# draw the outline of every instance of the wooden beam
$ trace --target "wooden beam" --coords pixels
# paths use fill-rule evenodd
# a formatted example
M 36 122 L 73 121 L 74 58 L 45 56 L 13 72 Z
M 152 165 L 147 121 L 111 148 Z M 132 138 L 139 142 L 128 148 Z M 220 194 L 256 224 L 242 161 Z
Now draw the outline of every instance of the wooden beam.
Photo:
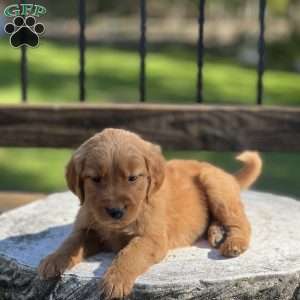
M 45 194 L 35 193 L 30 193 L 26 192 L 22 193 L 23 192 L 5 192 L 1 191 L 0 194 L 0 214 L 3 212 L 16 208 L 40 199 L 45 198 Z
M 233 151 L 237 151 L 245 149 L 254 149 L 262 151 L 300 151 L 300 108 L 243 106 L 168 105 L 144 104 L 119 104 L 99 105 L 78 104 L 74 105 L 30 105 L 0 106 L 0 146 L 35 147 L 53 147 L 57 148 L 64 147 L 71 148 L 76 147 L 89 137 L 107 127 L 124 128 L 131 130 L 140 134 L 144 137 L 161 145 L 166 149 Z

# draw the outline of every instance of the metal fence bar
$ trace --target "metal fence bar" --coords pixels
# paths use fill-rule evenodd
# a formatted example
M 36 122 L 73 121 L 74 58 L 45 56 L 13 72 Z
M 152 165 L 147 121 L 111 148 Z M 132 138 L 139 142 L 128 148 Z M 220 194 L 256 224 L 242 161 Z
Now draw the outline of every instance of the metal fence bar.
M 21 57 L 20 70 L 21 88 L 21 101 L 25 103 L 26 101 L 27 103 L 27 93 L 28 79 L 27 60 L 27 49 L 25 45 L 21 46 Z
M 85 35 L 86 13 L 86 5 L 85 0 L 79 0 L 78 6 L 79 12 L 79 41 L 78 39 L 79 45 L 79 61 L 80 65 L 79 72 L 79 100 L 80 102 L 84 102 L 86 98 L 86 94 L 85 83 L 86 80 L 85 75 L 85 60 L 86 40 Z
M 204 31 L 205 11 L 205 0 L 199 0 L 199 7 L 198 28 L 198 32 L 197 53 L 197 89 L 196 100 L 199 104 L 203 102 L 203 66 L 204 46 L 204 41 L 203 43 L 204 35 Z
M 260 0 L 259 3 L 259 31 L 258 48 L 259 60 L 258 58 L 257 72 L 258 76 L 257 81 L 257 105 L 261 105 L 263 101 L 263 78 L 265 66 L 265 35 L 264 37 L 265 31 L 265 18 L 266 4 L 266 0 Z
M 27 102 L 27 96 L 28 78 L 27 59 L 27 49 L 25 45 L 22 45 L 20 49 L 21 53 L 20 58 L 20 72 L 21 90 L 21 102 Z M 19 0 L 19 4 L 26 3 L 26 0 Z
M 147 15 L 146 0 L 140 0 L 140 41 L 139 45 L 140 63 L 139 94 L 139 101 L 141 102 L 145 102 L 146 100 L 146 64 L 147 40 L 146 36 L 147 24 Z

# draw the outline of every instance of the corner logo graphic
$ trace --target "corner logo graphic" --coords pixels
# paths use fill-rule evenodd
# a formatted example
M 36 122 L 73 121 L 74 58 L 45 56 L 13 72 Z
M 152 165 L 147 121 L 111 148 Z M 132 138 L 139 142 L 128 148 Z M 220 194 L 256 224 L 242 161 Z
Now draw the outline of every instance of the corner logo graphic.
M 44 33 L 45 29 L 44 24 L 36 22 L 36 18 L 46 14 L 46 8 L 40 5 L 28 4 L 13 4 L 15 5 L 10 5 L 5 8 L 4 13 L 5 17 L 14 17 L 13 22 L 6 24 L 4 29 L 6 33 L 11 35 L 10 38 L 10 43 L 12 47 L 17 48 L 21 46 L 37 47 L 39 43 L 39 36 Z

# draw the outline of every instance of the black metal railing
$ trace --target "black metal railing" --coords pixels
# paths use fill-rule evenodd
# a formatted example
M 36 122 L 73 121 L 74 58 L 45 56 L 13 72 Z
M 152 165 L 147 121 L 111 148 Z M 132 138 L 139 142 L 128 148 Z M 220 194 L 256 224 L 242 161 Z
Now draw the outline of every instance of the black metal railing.
M 21 84 L 21 98 L 22 102 L 27 102 L 27 94 L 28 82 L 28 78 L 27 73 L 28 75 L 27 66 L 27 49 L 25 45 L 21 46 L 21 62 L 20 66 Z
M 205 0 L 199 0 L 199 5 L 198 30 L 198 34 L 197 55 L 197 84 L 196 99 L 198 103 L 202 103 L 203 101 L 203 67 L 204 47 L 204 31 L 205 11 Z
M 259 0 L 259 30 L 258 49 L 259 57 L 257 69 L 258 78 L 257 81 L 257 105 L 261 105 L 263 101 L 263 77 L 265 65 L 265 40 L 264 36 L 265 32 L 265 18 L 266 4 L 266 0 Z
M 147 98 L 147 74 L 146 69 L 147 47 L 147 0 L 140 0 L 140 39 L 139 46 L 140 64 L 139 85 L 139 102 L 145 102 Z M 78 38 L 79 58 L 79 101 L 84 102 L 86 99 L 86 89 L 85 62 L 86 40 L 85 36 L 86 14 L 86 0 L 78 0 L 79 40 Z M 258 18 L 259 24 L 258 51 L 257 78 L 257 84 L 256 103 L 260 106 L 263 102 L 263 79 L 265 67 L 265 22 L 266 0 L 259 0 L 259 14 Z M 205 13 L 205 0 L 199 0 L 198 34 L 197 49 L 197 57 L 196 61 L 197 65 L 196 92 L 196 103 L 204 103 L 203 92 L 203 75 L 204 53 L 204 35 Z M 26 46 L 21 46 L 21 62 L 20 66 L 21 82 L 21 98 L 22 102 L 26 102 L 27 100 L 28 78 Z M 18 0 L 22 3 L 26 3 L 26 0 Z
M 85 0 L 79 0 L 79 6 L 78 4 L 79 13 L 78 11 L 79 19 L 79 55 L 80 59 L 79 60 L 80 64 L 79 75 L 79 101 L 83 102 L 86 98 L 85 85 L 85 60 L 86 40 L 85 35 L 86 15 L 86 5 Z
M 22 46 L 21 47 L 21 55 L 20 62 L 21 60 L 20 67 L 20 71 L 21 89 L 21 101 L 25 103 L 27 100 L 28 79 L 27 62 L 27 49 L 25 45 L 24 45 Z M 26 0 L 19 0 L 20 3 L 26 3 Z

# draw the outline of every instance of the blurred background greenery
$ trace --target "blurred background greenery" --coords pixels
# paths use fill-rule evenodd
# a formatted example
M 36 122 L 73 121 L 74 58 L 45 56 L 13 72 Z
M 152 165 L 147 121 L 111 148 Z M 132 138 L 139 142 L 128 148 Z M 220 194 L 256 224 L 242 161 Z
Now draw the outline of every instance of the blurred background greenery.
M 258 21 L 258 1 L 226 1 L 216 0 L 207 2 L 205 36 L 204 94 L 205 103 L 213 104 L 255 104 Z M 138 1 L 126 0 L 116 1 L 87 1 L 87 34 L 88 46 L 86 55 L 87 91 L 88 102 L 100 103 L 107 102 L 136 102 L 138 98 L 138 79 L 139 71 L 138 42 L 139 32 Z M 195 102 L 197 19 L 197 0 L 170 0 L 160 1 L 148 0 L 149 20 L 148 24 L 149 42 L 147 65 L 147 98 L 149 102 L 177 103 L 182 104 Z M 77 39 L 78 29 L 76 0 L 54 2 L 43 0 L 38 2 L 48 8 L 48 15 L 40 19 L 46 26 L 46 35 L 41 39 L 39 48 L 28 50 L 29 81 L 29 103 L 57 103 L 78 101 L 78 58 Z M 300 105 L 300 25 L 300 0 L 274 0 L 268 1 L 266 38 L 267 42 L 264 105 L 284 105 L 295 106 Z M 65 165 L 70 155 L 71 150 L 29 149 L 17 149 L 1 148 L 0 153 L 0 190 L 29 191 L 49 193 L 66 189 L 63 177 Z M 256 187 L 261 190 L 295 196 L 300 199 L 299 182 L 300 153 L 264 153 L 263 157 L 265 166 L 263 174 Z M 0 104 L 12 104 L 20 102 L 20 50 L 10 48 L 7 36 L 2 32 L 0 36 Z M 230 171 L 236 170 L 239 166 L 234 160 L 234 153 L 219 153 L 205 152 L 199 151 L 174 151 L 165 153 L 168 158 L 178 157 L 205 160 L 215 163 Z M 2 1 L 0 6 L 2 10 L 11 1 Z M 2 17 L 0 24 L 8 21 Z

